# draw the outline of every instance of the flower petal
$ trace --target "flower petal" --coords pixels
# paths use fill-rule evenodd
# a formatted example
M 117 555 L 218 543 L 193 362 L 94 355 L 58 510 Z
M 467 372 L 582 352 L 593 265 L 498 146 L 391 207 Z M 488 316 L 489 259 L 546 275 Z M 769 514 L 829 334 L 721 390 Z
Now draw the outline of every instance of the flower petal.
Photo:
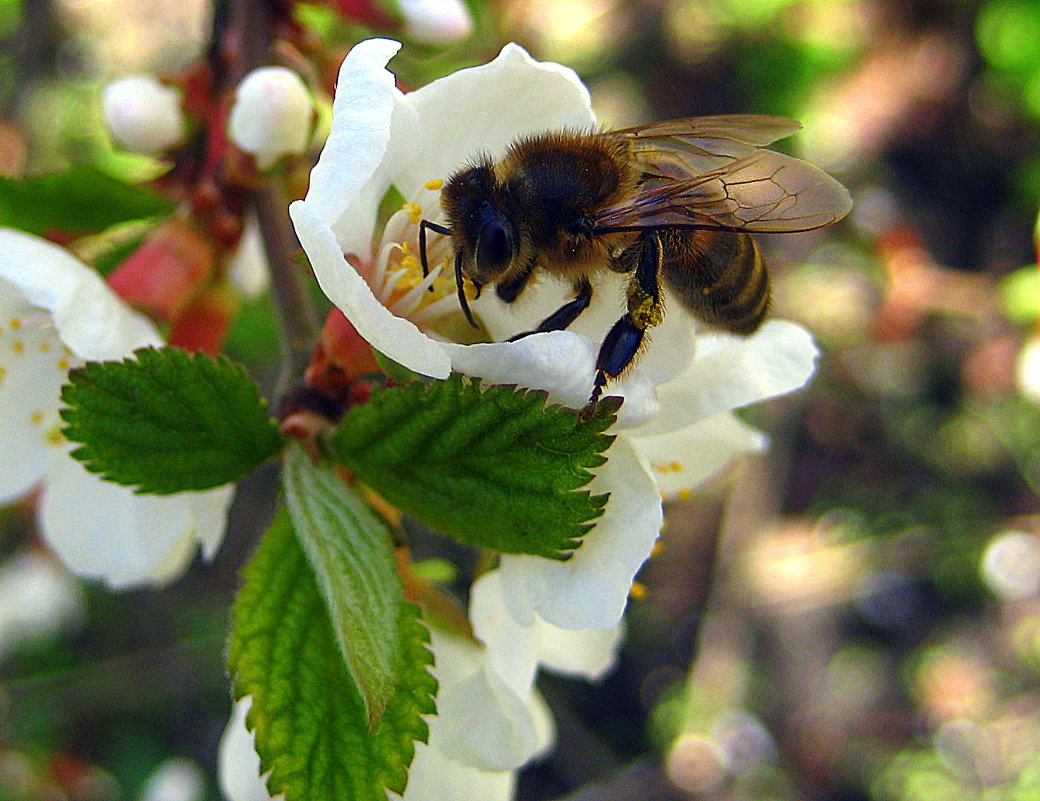
M 61 386 L 66 380 L 69 358 L 57 338 L 57 331 L 44 320 L 33 320 L 34 311 L 11 284 L 0 278 L 0 439 L 4 457 L 0 465 L 0 503 L 6 503 L 26 493 L 40 480 L 46 468 L 49 440 L 60 424 L 57 414 Z
M 657 389 L 662 411 L 646 428 L 639 431 L 640 436 L 665 433 L 684 427 L 694 421 L 796 390 L 804 386 L 814 373 L 818 352 L 810 334 L 799 325 L 783 320 L 767 321 L 755 334 L 747 337 L 720 333 L 703 334 L 697 337 L 697 353 L 689 367 L 673 381 Z
M 767 438 L 763 433 L 743 423 L 730 413 L 725 412 L 700 420 L 677 431 L 650 436 L 632 435 L 631 441 L 637 452 L 650 465 L 663 498 L 670 498 L 694 487 L 711 477 L 742 453 L 758 451 L 766 448 Z
M 500 564 L 504 593 L 511 615 L 522 624 L 530 625 L 536 613 L 550 623 L 565 629 L 608 629 L 614 627 L 621 617 L 633 578 L 647 557 L 659 533 L 663 518 L 660 499 L 654 480 L 631 446 L 623 437 L 619 437 L 607 453 L 608 462 L 598 470 L 590 488 L 594 493 L 610 492 L 611 496 L 603 515 L 568 561 L 562 562 L 524 555 L 502 555 Z
M 222 794 L 229 801 L 270 801 L 271 797 L 267 791 L 265 780 L 260 776 L 260 760 L 255 751 L 253 734 L 246 727 L 246 717 L 253 699 L 247 696 L 235 703 L 231 716 L 221 737 L 218 750 L 218 778 Z
M 177 576 L 192 558 L 196 539 L 200 532 L 200 516 L 212 551 L 215 538 L 213 527 L 219 523 L 216 508 L 226 507 L 230 497 L 230 488 L 223 487 L 203 493 L 184 493 L 168 496 L 136 494 L 129 488 L 104 481 L 61 450 L 53 453 L 39 510 L 41 529 L 48 543 L 70 571 L 85 577 L 102 579 L 115 589 L 150 583 L 163 584 Z M 200 507 L 205 514 L 196 514 Z
M 475 635 L 484 642 L 490 664 L 518 694 L 530 692 L 538 665 L 542 665 L 557 673 L 594 679 L 599 678 L 613 665 L 622 635 L 622 628 L 569 630 L 556 627 L 535 615 L 531 625 L 523 626 L 510 615 L 504 593 L 501 571 L 492 570 L 480 577 L 471 587 L 469 614 Z
M 588 91 L 573 71 L 558 64 L 534 60 L 523 48 L 511 43 L 490 63 L 452 73 L 402 97 L 399 104 L 411 110 L 418 125 L 398 125 L 399 118 L 395 116 L 391 164 L 393 182 L 407 198 L 431 179 L 443 179 L 480 154 L 501 157 L 509 144 L 521 135 L 562 128 L 591 130 L 596 123 Z
M 574 408 L 581 408 L 587 403 L 593 386 L 596 355 L 600 345 L 587 337 L 570 331 L 557 331 L 530 335 L 517 341 L 470 345 L 446 343 L 442 346 L 449 355 L 454 369 L 468 375 L 481 378 L 491 384 L 521 384 L 526 387 L 548 391 L 551 402 Z M 630 371 L 620 380 L 610 385 L 606 394 L 624 396 L 625 402 L 618 414 L 618 428 L 641 425 L 658 411 L 658 406 L 653 383 L 638 368 Z
M 407 801 L 510 801 L 513 797 L 516 781 L 516 771 L 486 771 L 452 760 L 437 749 L 417 742 L 415 746 L 415 756 L 409 769 L 408 782 L 403 797 L 389 792 L 388 798 L 402 798 Z M 229 801 L 252 801 L 254 800 L 233 798 Z
M 80 262 L 69 252 L 43 239 L 13 229 L 0 229 L 0 277 L 15 287 L 32 305 L 50 312 L 63 342 L 80 357 L 91 360 L 122 358 L 138 347 L 162 344 L 156 329 L 142 316 L 133 311 L 116 296 L 95 271 Z
M 342 253 L 355 254 L 366 258 L 370 255 L 372 232 L 379 203 L 389 186 L 383 163 L 389 143 L 394 106 L 401 93 L 395 88 L 395 77 L 384 67 L 402 45 L 388 39 L 370 39 L 357 44 L 348 54 L 341 65 L 333 107 L 332 127 L 319 159 L 311 173 L 309 190 L 304 201 L 316 217 L 334 230 Z
M 387 357 L 417 372 L 436 378 L 447 378 L 451 368 L 450 360 L 441 345 L 425 335 L 412 322 L 396 316 L 380 303 L 362 277 L 346 259 L 330 228 L 314 212 L 309 204 L 297 200 L 289 209 L 300 241 L 307 253 L 321 288 L 333 303 L 342 310 L 363 338 Z

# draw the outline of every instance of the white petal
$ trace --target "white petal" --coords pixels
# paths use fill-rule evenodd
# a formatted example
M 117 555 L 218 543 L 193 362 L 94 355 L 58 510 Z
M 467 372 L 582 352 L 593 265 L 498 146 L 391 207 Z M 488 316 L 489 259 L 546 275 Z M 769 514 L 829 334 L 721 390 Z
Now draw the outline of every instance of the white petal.
M 690 367 L 673 381 L 657 389 L 662 411 L 645 429 L 638 431 L 641 436 L 664 433 L 686 426 L 694 421 L 796 390 L 804 386 L 814 373 L 818 351 L 809 333 L 803 327 L 787 321 L 771 320 L 750 337 L 718 333 L 704 334 L 697 337 L 697 353 Z
M 161 339 L 152 325 L 143 317 L 130 309 L 113 293 L 96 272 L 80 262 L 69 252 L 41 238 L 10 229 L 0 229 L 0 276 L 23 294 L 32 305 L 50 312 L 63 342 L 80 357 L 90 360 L 122 358 L 138 347 L 161 344 Z
M 20 310 L 13 302 L 2 302 L 15 297 L 13 287 L 0 278 L 0 449 L 4 453 L 0 465 L 0 503 L 6 503 L 23 495 L 39 481 L 46 468 L 50 437 L 58 430 L 59 420 L 57 414 L 61 386 L 66 380 L 69 359 L 57 338 L 54 327 L 24 314 L 32 308 L 24 305 Z
M 516 771 L 488 772 L 453 760 L 436 749 L 417 742 L 415 756 L 409 769 L 408 782 L 403 796 L 388 792 L 388 799 L 402 798 L 406 801 L 512 801 L 516 780 Z M 236 798 L 229 801 L 253 801 L 253 799 Z
M 203 801 L 208 797 L 206 776 L 198 762 L 185 757 L 172 757 L 165 760 L 148 778 L 142 786 L 136 801 Z
M 533 620 L 531 625 L 523 625 L 514 619 L 508 611 L 503 592 L 500 570 L 492 570 L 477 579 L 472 585 L 470 591 L 469 616 L 475 635 L 484 643 L 488 660 L 491 665 L 516 693 L 522 695 L 529 693 L 532 689 L 538 662 L 538 619 Z
M 429 338 L 409 321 L 394 315 L 380 303 L 364 280 L 346 259 L 330 228 L 314 213 L 310 205 L 296 200 L 289 209 L 300 241 L 307 253 L 319 284 L 331 301 L 342 310 L 364 339 L 389 358 L 419 373 L 437 378 L 446 378 L 451 370 L 451 362 L 442 345 Z
M 270 801 L 265 782 L 260 775 L 260 760 L 255 751 L 253 734 L 246 728 L 246 717 L 252 701 L 250 696 L 238 701 L 233 708 L 232 714 L 220 740 L 218 751 L 218 778 L 222 794 L 229 801 Z
M 567 630 L 549 624 L 536 614 L 529 625 L 521 625 L 509 613 L 499 570 L 492 570 L 480 577 L 471 587 L 469 614 L 476 636 L 484 642 L 489 662 L 515 692 L 522 695 L 530 692 L 538 664 L 559 673 L 594 679 L 604 674 L 614 663 L 617 647 L 622 637 L 622 628 Z
M 621 435 L 607 453 L 608 462 L 598 470 L 590 488 L 595 493 L 611 492 L 605 512 L 569 561 L 562 562 L 525 555 L 502 555 L 500 566 L 504 590 L 510 612 L 519 622 L 530 624 L 535 613 L 554 625 L 567 629 L 610 629 L 620 620 L 634 576 L 649 554 L 662 524 L 662 508 L 655 482 L 627 441 Z
M 131 489 L 105 481 L 62 452 L 53 453 L 39 510 L 41 529 L 47 542 L 67 567 L 77 575 L 105 580 L 112 588 L 120 589 L 143 584 L 161 584 L 173 579 L 183 571 L 193 556 L 200 523 L 195 511 L 201 503 L 205 514 L 206 535 L 212 550 L 215 538 L 212 528 L 217 522 L 212 503 L 219 504 L 226 489 L 221 487 L 208 501 L 203 498 L 209 493 L 185 493 L 169 496 L 134 494 Z
M 587 402 L 593 387 L 595 362 L 599 344 L 585 336 L 569 331 L 557 331 L 530 335 L 517 341 L 470 345 L 447 343 L 442 346 L 450 356 L 453 368 L 467 375 L 479 377 L 492 384 L 516 384 L 547 391 L 551 402 L 574 408 L 582 408 Z M 618 415 L 618 428 L 641 425 L 659 410 L 653 382 L 636 367 L 619 381 L 609 385 L 607 394 L 623 396 L 626 400 Z
M 65 631 L 76 630 L 87 618 L 86 598 L 79 583 L 56 563 L 52 558 L 40 551 L 27 549 L 8 558 L 0 568 L 0 658 L 5 657 L 13 648 L 50 639 Z
M 730 413 L 724 412 L 701 420 L 677 431 L 650 436 L 632 435 L 630 440 L 638 453 L 651 467 L 661 494 L 666 497 L 672 497 L 705 481 L 727 465 L 738 455 L 765 449 L 768 440 L 763 433 L 743 423 Z
M 235 489 L 234 485 L 224 485 L 202 492 L 185 492 L 169 497 L 179 499 L 187 504 L 194 519 L 194 536 L 200 543 L 203 556 L 210 560 L 216 553 L 222 541 L 227 525 L 228 510 L 234 497 Z
M 529 760 L 539 749 L 541 739 L 528 703 L 510 689 L 496 672 L 485 662 L 479 669 L 463 681 L 441 688 L 437 697 L 438 716 L 431 724 L 429 745 L 459 762 L 487 771 L 505 771 L 519 767 Z
M 249 214 L 246 218 L 243 234 L 228 264 L 228 276 L 233 285 L 248 299 L 254 299 L 264 295 L 270 284 L 270 272 L 256 214 Z
M 422 185 L 433 179 L 446 179 L 455 170 L 482 153 L 495 157 L 502 155 L 510 142 L 525 134 L 561 128 L 593 129 L 595 122 L 588 91 L 573 71 L 556 63 L 535 61 L 519 45 L 507 44 L 493 61 L 487 64 L 454 72 L 402 97 L 399 103 L 411 109 L 418 121 L 417 127 L 399 125 L 396 116 L 392 157 L 392 181 L 407 198 Z
M 370 253 L 372 232 L 379 202 L 390 184 L 382 164 L 390 141 L 391 121 L 396 100 L 400 95 L 393 74 L 384 68 L 400 47 L 400 43 L 384 39 L 373 39 L 360 42 L 349 52 L 340 69 L 333 109 L 333 119 L 330 134 L 319 159 L 310 176 L 310 185 L 305 201 L 314 215 L 336 232 L 341 252 L 368 257 Z

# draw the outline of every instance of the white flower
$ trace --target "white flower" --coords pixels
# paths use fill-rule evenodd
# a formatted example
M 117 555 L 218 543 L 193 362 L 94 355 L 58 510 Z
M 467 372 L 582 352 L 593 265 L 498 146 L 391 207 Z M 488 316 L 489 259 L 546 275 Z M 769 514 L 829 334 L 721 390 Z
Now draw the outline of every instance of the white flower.
M 369 40 L 354 47 L 341 66 L 330 137 L 312 174 L 308 195 L 289 210 L 322 289 L 375 348 L 418 373 L 444 379 L 452 369 L 494 383 L 514 383 L 548 391 L 551 401 L 580 408 L 590 395 L 599 342 L 624 309 L 624 277 L 609 273 L 596 278 L 593 303 L 568 330 L 528 336 L 515 342 L 500 341 L 532 328 L 572 296 L 569 285 L 542 274 L 513 305 L 502 304 L 491 291 L 472 303 L 493 343 L 466 345 L 452 343 L 453 333 L 466 330 L 457 304 L 448 237 L 429 236 L 430 277 L 423 279 L 416 256 L 417 223 L 424 216 L 437 221 L 439 183 L 481 152 L 497 158 L 520 135 L 552 128 L 593 129 L 595 122 L 587 91 L 573 71 L 556 64 L 536 62 L 517 45 L 507 45 L 492 63 L 455 73 L 404 95 L 385 66 L 400 46 L 388 40 Z M 813 373 L 816 349 L 806 331 L 788 322 L 772 321 L 751 337 L 695 333 L 696 321 L 674 302 L 662 324 L 651 330 L 652 341 L 623 379 L 609 385 L 606 393 L 625 397 L 606 465 L 596 471 L 590 490 L 612 493 L 604 515 L 567 562 L 504 554 L 500 568 L 503 593 L 511 616 L 525 627 L 545 622 L 564 629 L 612 629 L 621 617 L 633 577 L 648 555 L 662 523 L 661 496 L 680 492 L 714 473 L 738 453 L 762 447 L 764 437 L 732 416 L 733 409 L 801 387 Z M 377 207 L 391 185 L 409 202 L 375 232 Z
M 313 125 L 313 107 L 310 93 L 298 74 L 283 67 L 270 66 L 256 69 L 249 73 L 238 86 L 228 121 L 228 134 L 231 140 L 244 151 L 253 154 L 260 169 L 267 169 L 283 156 L 303 154 L 309 143 Z
M 0 445 L 5 456 L 0 467 L 0 504 L 14 500 L 42 482 L 39 510 L 41 529 L 50 546 L 70 570 L 82 576 L 103 579 L 116 589 L 144 582 L 163 582 L 177 575 L 191 558 L 197 540 L 208 558 L 215 552 L 222 536 L 232 487 L 222 487 L 206 492 L 159 496 L 133 494 L 132 489 L 104 481 L 67 455 L 72 447 L 60 433 L 60 389 L 70 369 L 86 361 L 127 357 L 135 348 L 162 343 L 152 324 L 123 304 L 95 272 L 58 246 L 19 231 L 0 229 Z
M 114 139 L 126 148 L 135 152 L 152 155 L 160 154 L 183 141 L 186 133 L 186 124 L 181 105 L 180 93 L 175 89 L 160 82 L 152 76 L 132 75 L 110 82 L 102 91 L 102 113 L 106 126 Z
M 407 38 L 420 43 L 434 45 L 445 45 L 460 41 L 470 35 L 473 30 L 473 22 L 468 10 L 462 0 L 398 0 L 398 7 L 404 20 L 404 33 Z

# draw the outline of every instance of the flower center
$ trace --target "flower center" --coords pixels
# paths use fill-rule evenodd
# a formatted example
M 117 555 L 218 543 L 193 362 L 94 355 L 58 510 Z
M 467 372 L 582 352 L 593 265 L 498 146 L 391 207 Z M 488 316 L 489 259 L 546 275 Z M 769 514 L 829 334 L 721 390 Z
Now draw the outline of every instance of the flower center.
M 380 302 L 396 315 L 408 319 L 429 333 L 436 333 L 437 324 L 444 318 L 460 312 L 452 262 L 454 257 L 450 238 L 428 230 L 426 238 L 426 254 L 429 273 L 424 276 L 419 243 L 420 222 L 436 216 L 425 212 L 419 200 L 430 192 L 439 190 L 443 181 L 429 181 L 415 197 L 406 202 L 387 220 L 373 264 L 367 276 L 369 283 Z M 472 298 L 472 287 L 467 286 L 467 297 Z

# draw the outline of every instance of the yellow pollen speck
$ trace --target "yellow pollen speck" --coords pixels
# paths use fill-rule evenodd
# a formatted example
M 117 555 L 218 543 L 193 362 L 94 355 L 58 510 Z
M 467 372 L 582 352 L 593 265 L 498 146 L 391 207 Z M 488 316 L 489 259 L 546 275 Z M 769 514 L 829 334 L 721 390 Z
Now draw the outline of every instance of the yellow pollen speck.
M 425 188 L 429 190 L 434 191 L 441 189 L 444 183 L 443 179 L 435 179 L 425 183 Z
M 0 384 L 1 386 L 6 375 L 6 369 L 1 366 L 0 367 Z
M 40 343 L 40 353 L 49 353 L 52 347 L 52 344 L 50 340 L 45 340 Z
M 405 269 L 417 271 L 421 269 L 421 264 L 418 258 L 412 255 L 408 255 L 400 260 L 400 266 Z
M 59 427 L 54 427 L 47 432 L 46 440 L 49 445 L 55 446 L 59 446 L 63 443 L 64 438 Z
M 11 318 L 9 322 L 9 326 L 12 330 L 17 331 L 22 327 L 22 321 L 18 318 Z
M 656 540 L 650 553 L 650 558 L 653 558 L 657 556 L 662 552 L 664 547 L 660 540 Z
M 411 253 L 411 245 L 407 242 L 403 242 L 398 244 L 401 252 L 405 257 Z
M 57 365 L 60 370 L 64 371 L 68 371 L 70 367 L 70 362 L 65 358 L 61 358 L 57 360 Z
M 20 340 L 15 340 L 12 344 L 12 349 L 14 353 L 19 354 L 24 353 L 25 347 L 24 343 Z
M 645 585 L 635 580 L 631 585 L 629 595 L 632 599 L 637 601 L 642 600 L 647 596 L 648 591 Z
M 677 491 L 676 496 L 679 500 L 688 500 L 691 496 L 691 490 L 688 488 L 683 488 Z
M 39 411 L 35 411 L 30 414 L 29 419 L 31 424 L 38 426 L 43 422 L 43 413 Z

